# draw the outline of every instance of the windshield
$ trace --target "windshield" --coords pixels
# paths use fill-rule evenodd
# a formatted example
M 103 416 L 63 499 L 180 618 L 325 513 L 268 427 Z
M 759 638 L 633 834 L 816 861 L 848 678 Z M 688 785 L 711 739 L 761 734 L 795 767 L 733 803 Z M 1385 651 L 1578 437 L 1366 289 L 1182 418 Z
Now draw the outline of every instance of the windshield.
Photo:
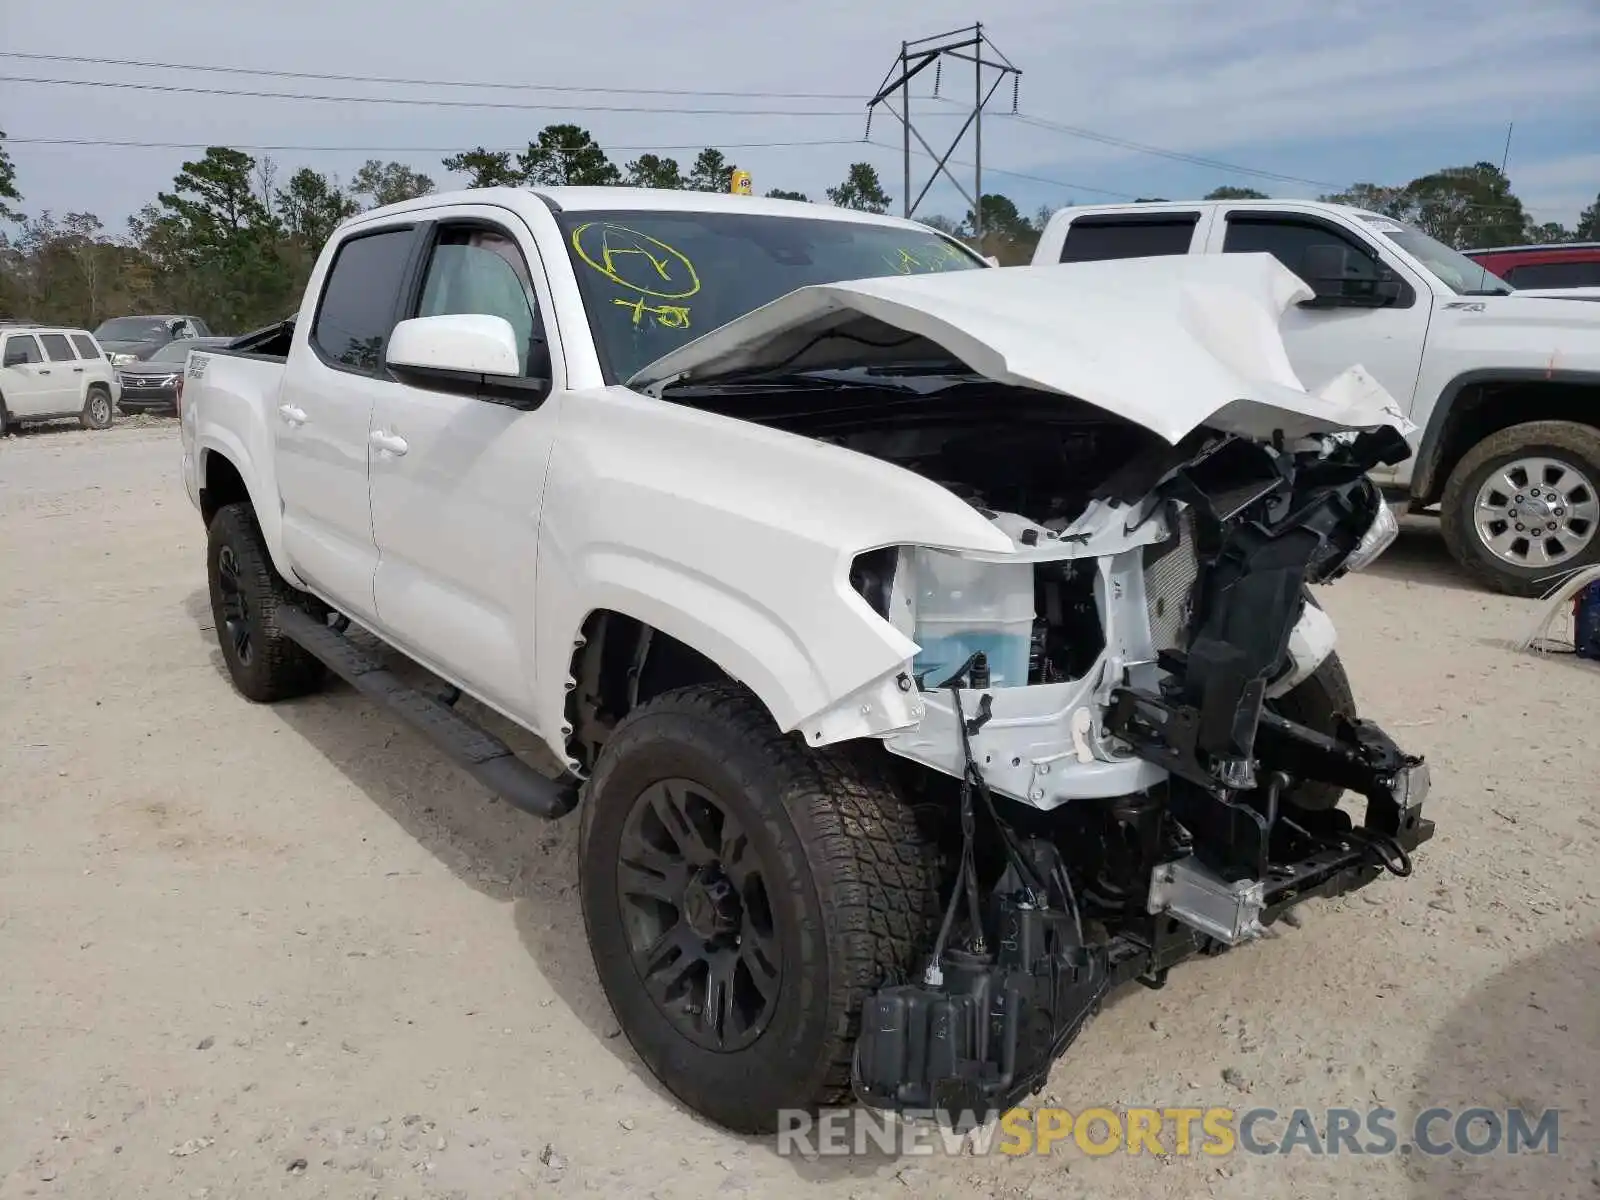
M 94 332 L 97 339 L 116 341 L 138 341 L 169 337 L 168 319 L 156 317 L 123 317 L 103 322 Z
M 690 341 L 802 286 L 889 275 L 986 268 L 985 261 L 955 240 L 928 230 L 819 218 L 719 212 L 590 212 L 561 214 L 560 220 L 608 382 L 623 381 L 647 364 Z
M 1422 231 L 1396 223 L 1393 228 L 1379 229 L 1383 235 L 1417 259 L 1431 272 L 1456 293 L 1462 295 L 1507 295 L 1514 289 L 1491 271 Z

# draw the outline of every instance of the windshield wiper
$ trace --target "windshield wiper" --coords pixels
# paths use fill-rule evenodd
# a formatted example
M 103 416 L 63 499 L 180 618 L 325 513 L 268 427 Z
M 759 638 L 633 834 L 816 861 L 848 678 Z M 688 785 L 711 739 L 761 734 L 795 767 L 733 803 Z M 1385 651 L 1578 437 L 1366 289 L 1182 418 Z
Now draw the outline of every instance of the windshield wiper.
M 785 389 L 800 387 L 815 390 L 909 390 L 909 385 L 897 384 L 891 379 L 842 377 L 830 370 L 802 371 L 763 369 L 752 369 L 683 380 L 666 385 L 663 392 L 681 392 L 689 390 L 760 389 L 766 388 Z

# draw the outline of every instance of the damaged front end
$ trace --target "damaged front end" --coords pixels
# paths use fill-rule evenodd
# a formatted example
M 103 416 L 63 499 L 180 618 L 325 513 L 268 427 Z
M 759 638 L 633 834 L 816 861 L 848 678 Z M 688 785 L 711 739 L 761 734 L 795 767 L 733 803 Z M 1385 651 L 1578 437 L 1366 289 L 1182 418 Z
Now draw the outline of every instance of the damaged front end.
M 1293 442 L 1206 433 L 1119 472 L 1073 520 L 1044 525 L 993 513 L 1017 544 L 1017 555 L 977 565 L 1030 575 L 1030 604 L 1011 612 L 982 589 L 1003 586 L 936 556 L 902 549 L 859 559 L 853 582 L 870 603 L 924 647 L 913 669 L 927 716 L 884 743 L 947 787 L 943 809 L 960 816 L 947 832 L 954 870 L 944 921 L 920 978 L 888 983 L 866 1001 L 853 1074 L 857 1096 L 874 1107 L 994 1114 L 1036 1091 L 1113 986 L 1134 980 L 1158 988 L 1178 961 L 1248 942 L 1297 902 L 1357 889 L 1385 873 L 1410 874 L 1410 853 L 1434 833 L 1423 813 L 1429 773 L 1373 723 L 1336 710 L 1313 728 L 1287 699 L 1332 650 L 1326 623 L 1306 590 L 1366 564 L 1393 538 L 1394 522 L 1366 472 L 1410 454 L 1402 434 L 1387 427 Z M 954 592 L 987 606 L 983 637 L 965 643 L 918 604 Z M 1337 805 L 1345 790 L 1365 799 L 1359 823 Z

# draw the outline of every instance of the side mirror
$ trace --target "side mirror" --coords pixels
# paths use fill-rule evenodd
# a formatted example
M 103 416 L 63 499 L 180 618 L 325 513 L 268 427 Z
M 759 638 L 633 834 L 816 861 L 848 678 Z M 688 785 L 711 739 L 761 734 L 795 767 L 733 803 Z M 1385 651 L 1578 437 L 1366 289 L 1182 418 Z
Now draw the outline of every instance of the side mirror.
M 482 314 L 448 314 L 410 319 L 396 325 L 390 336 L 384 360 L 390 371 L 399 381 L 421 388 L 459 393 L 522 409 L 537 408 L 550 393 L 549 377 L 531 378 L 523 375 L 515 331 L 505 318 Z
M 25 351 L 19 350 L 7 351 L 2 365 L 8 368 L 14 366 L 23 365 L 28 361 L 26 355 Z
M 1309 283 L 1319 300 L 1341 299 L 1345 296 L 1346 272 L 1346 252 L 1342 247 L 1331 244 L 1316 244 L 1306 248 L 1301 258 L 1301 274 Z
M 389 367 L 508 376 L 517 376 L 521 373 L 515 335 L 510 323 L 501 317 L 477 314 L 450 314 L 405 320 L 395 326 L 389 339 L 386 357 Z
M 1323 243 L 1307 247 L 1302 256 L 1299 274 L 1309 283 L 1315 294 L 1314 299 L 1304 302 L 1302 306 L 1317 308 L 1340 307 L 1380 307 L 1397 301 L 1402 296 L 1402 284 L 1390 269 L 1378 262 L 1338 244 Z M 1373 273 L 1351 269 L 1353 260 L 1362 265 L 1370 264 Z

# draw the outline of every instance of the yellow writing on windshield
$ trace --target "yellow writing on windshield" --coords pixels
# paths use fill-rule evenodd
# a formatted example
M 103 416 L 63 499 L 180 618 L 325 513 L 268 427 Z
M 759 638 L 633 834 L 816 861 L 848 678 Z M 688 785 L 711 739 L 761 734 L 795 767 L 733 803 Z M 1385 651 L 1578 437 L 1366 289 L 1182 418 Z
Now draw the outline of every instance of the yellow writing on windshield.
M 650 305 L 646 303 L 647 297 L 641 296 L 636 300 L 614 299 L 611 303 L 629 310 L 632 314 L 632 324 L 639 325 L 646 314 L 653 316 L 657 324 L 665 328 L 674 329 L 687 329 L 690 324 L 690 310 L 687 306 L 659 305 Z
M 663 302 L 683 300 L 700 292 L 701 284 L 692 261 L 675 247 L 639 231 L 615 223 L 599 221 L 582 224 L 571 235 L 573 249 L 582 262 L 636 297 L 611 301 L 632 313 L 632 325 L 639 326 L 647 314 L 663 329 L 687 329 L 690 324 L 690 310 L 686 305 Z
M 941 242 L 910 248 L 901 247 L 885 256 L 885 260 L 894 271 L 901 274 L 931 273 L 971 266 L 971 260 L 956 246 Z
M 607 222 L 589 222 L 577 227 L 572 234 L 572 245 L 580 260 L 612 281 L 644 296 L 667 300 L 681 300 L 699 293 L 701 284 L 692 262 L 682 253 L 665 242 L 624 226 Z

